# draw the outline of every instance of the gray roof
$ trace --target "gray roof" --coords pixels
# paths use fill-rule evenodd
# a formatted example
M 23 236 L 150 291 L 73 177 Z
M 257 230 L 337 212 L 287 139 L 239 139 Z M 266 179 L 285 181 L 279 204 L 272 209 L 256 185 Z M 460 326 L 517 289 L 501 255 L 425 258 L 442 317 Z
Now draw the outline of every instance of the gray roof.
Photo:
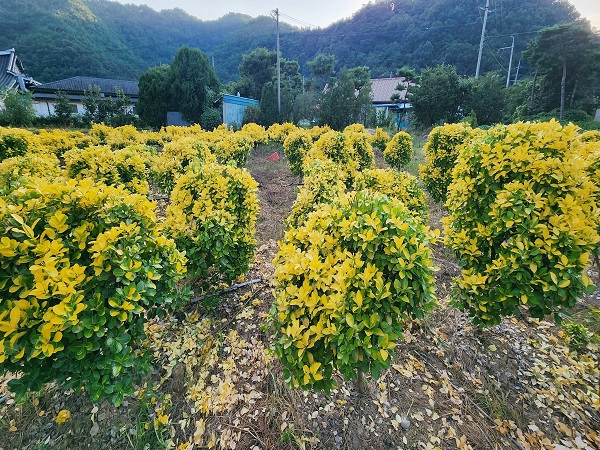
M 407 101 L 406 96 L 407 91 L 404 89 L 400 91 L 396 90 L 396 87 L 400 84 L 404 86 L 405 84 L 405 77 L 393 77 L 391 78 L 385 78 L 371 79 L 373 99 L 373 103 L 390 103 L 390 99 L 393 94 L 400 94 L 400 102 L 404 102 Z M 412 82 L 411 86 L 415 86 Z
M 0 51 L 0 90 L 16 88 L 19 87 L 24 90 L 31 84 L 35 84 L 34 80 L 26 76 L 22 63 L 16 55 L 14 48 L 2 51 Z
M 76 76 L 69 78 L 39 85 L 31 89 L 35 92 L 50 92 L 63 91 L 67 93 L 82 93 L 90 89 L 90 86 L 98 86 L 102 94 L 109 95 L 115 95 L 115 87 L 123 91 L 126 96 L 130 97 L 137 97 L 139 93 L 138 82 L 134 80 L 119 80 L 91 77 Z

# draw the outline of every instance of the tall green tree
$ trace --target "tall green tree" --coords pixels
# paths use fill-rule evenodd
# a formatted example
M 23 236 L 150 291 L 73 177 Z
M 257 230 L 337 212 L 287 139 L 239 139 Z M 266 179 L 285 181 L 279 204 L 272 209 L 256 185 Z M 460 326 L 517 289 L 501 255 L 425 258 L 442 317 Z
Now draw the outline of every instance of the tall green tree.
M 318 90 L 322 89 L 329 80 L 335 74 L 335 67 L 337 63 L 336 57 L 330 54 L 318 53 L 313 59 L 307 62 L 308 67 L 313 75 L 316 82 L 316 87 Z
M 150 68 L 139 79 L 139 96 L 137 110 L 140 117 L 147 124 L 157 128 L 166 124 L 166 114 L 168 110 L 181 111 L 185 119 L 191 123 L 200 123 L 204 112 L 211 108 L 216 95 L 220 90 L 220 83 L 208 58 L 202 51 L 184 46 L 177 51 L 171 64 Z
M 166 125 L 166 120 L 168 108 L 168 90 L 169 68 L 168 64 L 155 67 L 149 69 L 141 75 L 138 85 L 139 87 L 139 96 L 136 108 L 138 114 L 141 120 L 146 124 L 156 128 Z
M 267 127 L 275 123 L 294 122 L 294 101 L 297 91 L 295 91 L 287 80 L 283 80 L 281 84 L 281 113 L 279 113 L 277 91 L 277 87 L 274 81 L 267 82 L 263 87 L 259 106 L 260 112 L 260 124 Z
M 267 127 L 279 121 L 279 117 L 277 95 L 277 90 L 275 84 L 270 81 L 265 83 L 262 90 L 259 106 L 260 112 L 260 122 L 262 125 Z
M 370 74 L 367 67 L 363 66 L 351 69 L 342 69 L 337 79 L 332 81 L 326 88 L 321 97 L 319 112 L 319 119 L 322 124 L 326 124 L 336 130 L 341 130 L 351 124 L 364 121 L 368 113 L 368 109 L 371 104 L 371 89 Z
M 277 56 L 276 52 L 270 51 L 266 48 L 260 47 L 247 54 L 243 54 L 242 61 L 239 67 L 240 76 L 243 81 L 240 85 L 240 95 L 255 98 L 260 98 L 265 84 L 272 81 L 276 74 L 276 66 Z
M 506 87 L 504 78 L 500 76 L 498 72 L 490 72 L 479 78 L 469 78 L 465 80 L 461 80 L 462 90 L 465 95 L 465 97 L 461 106 L 464 113 L 469 115 L 472 111 L 476 116 L 478 125 L 491 125 L 502 122 L 504 114 L 508 91 Z
M 528 61 L 538 68 L 538 77 L 542 77 L 542 94 L 547 96 L 543 106 L 549 110 L 559 106 L 560 113 L 559 117 L 563 120 L 567 99 L 567 90 L 571 91 L 569 107 L 573 107 L 577 98 L 589 98 L 590 91 L 599 86 L 598 78 L 600 74 L 600 36 L 592 31 L 588 22 L 584 21 L 578 21 L 547 28 L 541 31 L 535 39 L 530 42 L 524 54 Z
M 462 115 L 460 109 L 464 96 L 464 91 L 461 85 L 459 77 L 454 66 L 442 64 L 435 67 L 422 70 L 419 79 L 419 84 L 413 88 L 411 99 L 413 106 L 413 114 L 416 120 L 424 125 L 430 125 L 441 121 L 450 122 L 456 122 Z
M 54 105 L 54 114 L 59 123 L 66 126 L 71 118 L 72 110 L 72 106 L 66 93 L 62 91 L 58 91 L 56 95 L 56 101 Z
M 208 107 L 207 103 L 210 96 L 210 91 L 219 92 L 220 84 L 214 70 L 205 53 L 197 49 L 183 46 L 176 53 L 169 69 L 168 80 L 170 91 L 169 107 L 182 112 L 184 118 L 191 123 L 199 123 L 203 111 Z

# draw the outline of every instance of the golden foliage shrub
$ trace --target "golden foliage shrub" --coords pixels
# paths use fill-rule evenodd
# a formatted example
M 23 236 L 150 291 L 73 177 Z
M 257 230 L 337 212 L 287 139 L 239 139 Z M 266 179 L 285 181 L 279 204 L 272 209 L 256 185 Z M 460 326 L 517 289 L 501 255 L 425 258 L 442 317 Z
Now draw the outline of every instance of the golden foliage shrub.
M 590 254 L 600 240 L 596 228 L 595 216 L 597 208 L 594 196 L 596 188 L 586 175 L 584 161 L 577 154 L 575 143 L 578 129 L 575 125 L 562 126 L 554 120 L 546 123 L 521 123 L 505 126 L 497 126 L 478 136 L 461 151 L 448 192 L 447 206 L 450 213 L 444 224 L 446 243 L 458 256 L 462 271 L 461 277 L 456 282 L 453 298 L 456 305 L 470 314 L 477 325 L 498 324 L 504 315 L 520 315 L 520 307 L 526 307 L 532 316 L 540 318 L 553 314 L 558 322 L 563 314 L 584 293 L 594 289 L 585 272 Z
M 296 387 L 330 390 L 334 385 L 335 368 L 348 380 L 357 376 L 357 371 L 370 373 L 377 379 L 382 369 L 389 367 L 396 341 L 402 337 L 403 321 L 412 318 L 422 318 L 424 313 L 435 302 L 432 253 L 429 245 L 435 238 L 421 222 L 415 220 L 410 212 L 397 200 L 378 194 L 364 191 L 345 195 L 331 204 L 323 205 L 300 226 L 287 231 L 275 259 L 275 301 L 270 312 L 270 321 L 275 330 L 275 353 L 285 367 L 284 374 Z
M 426 189 L 435 201 L 443 203 L 446 201 L 448 187 L 452 179 L 452 171 L 455 167 L 461 145 L 469 141 L 476 131 L 472 129 L 470 125 L 466 123 L 458 123 L 456 124 L 448 124 L 434 128 L 430 133 L 424 148 L 425 160 L 425 164 L 419 166 L 420 175 Z
M 144 325 L 148 318 L 175 309 L 181 298 L 175 284 L 185 273 L 185 259 L 175 247 L 174 242 L 163 237 L 157 230 L 154 205 L 142 196 L 86 179 L 54 182 L 33 178 L 17 186 L 7 186 L 0 181 L 0 312 L 0 375 L 8 371 L 23 374 L 8 385 L 20 398 L 29 390 L 39 391 L 43 383 L 55 380 L 69 388 L 86 388 L 94 401 L 106 397 L 116 404 L 134 390 L 133 385 L 149 372 L 151 359 L 143 346 Z
M 171 195 L 171 202 L 166 211 L 165 232 L 175 240 L 179 249 L 184 249 L 189 260 L 188 269 L 189 274 L 198 280 L 199 284 L 204 290 L 220 282 L 230 283 L 247 272 L 256 244 L 254 233 L 258 210 L 257 183 L 250 175 L 247 170 L 215 164 L 197 164 L 180 177 Z

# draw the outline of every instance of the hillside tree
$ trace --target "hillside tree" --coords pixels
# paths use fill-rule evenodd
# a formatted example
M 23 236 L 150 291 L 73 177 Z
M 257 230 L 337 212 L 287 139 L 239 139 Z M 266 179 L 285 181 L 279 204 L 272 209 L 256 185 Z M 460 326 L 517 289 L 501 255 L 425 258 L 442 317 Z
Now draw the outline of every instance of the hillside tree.
M 599 86 L 598 77 L 600 73 L 600 37 L 591 30 L 588 22 L 582 21 L 578 21 L 547 28 L 541 31 L 535 39 L 530 42 L 524 54 L 528 61 L 537 67 L 539 77 L 543 78 L 544 82 L 541 89 L 550 97 L 546 104 L 548 110 L 559 105 L 559 118 L 563 119 L 566 105 L 567 87 L 570 91 L 570 102 L 569 107 L 574 107 L 576 97 L 584 98 L 588 97 L 592 89 Z M 559 83 L 561 88 L 556 89 Z
M 170 88 L 170 99 L 173 109 L 181 111 L 185 119 L 191 123 L 199 123 L 202 114 L 206 108 L 211 106 L 207 104 L 211 96 L 211 91 L 216 92 L 220 91 L 220 83 L 208 58 L 201 50 L 182 46 L 176 53 L 170 67 L 168 80 Z
M 137 110 L 140 117 L 147 124 L 157 128 L 166 124 L 166 114 L 169 110 L 182 112 L 184 119 L 191 123 L 200 123 L 204 113 L 210 109 L 215 96 L 220 90 L 220 83 L 208 58 L 202 51 L 184 46 L 177 51 L 171 64 L 148 69 L 140 78 Z
M 139 80 L 139 88 L 140 94 L 136 108 L 138 114 L 141 120 L 146 124 L 155 128 L 159 128 L 166 125 L 166 119 L 168 108 L 168 89 L 169 65 L 163 65 L 156 67 L 152 67 L 142 74 Z
M 422 69 L 418 85 L 413 88 L 411 99 L 413 106 L 413 114 L 416 120 L 424 125 L 430 125 L 441 121 L 450 122 L 456 122 L 461 116 L 460 107 L 464 96 L 459 77 L 454 66 L 442 64 L 432 68 Z

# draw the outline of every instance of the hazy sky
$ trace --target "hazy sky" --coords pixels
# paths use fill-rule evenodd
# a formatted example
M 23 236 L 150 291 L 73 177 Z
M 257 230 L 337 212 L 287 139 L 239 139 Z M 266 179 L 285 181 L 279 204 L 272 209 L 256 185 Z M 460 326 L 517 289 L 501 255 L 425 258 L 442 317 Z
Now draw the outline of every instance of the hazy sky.
M 324 27 L 336 21 L 349 17 L 364 4 L 369 2 L 365 0 L 240 0 L 235 0 L 215 2 L 214 0 L 116 0 L 123 3 L 145 4 L 156 10 L 167 9 L 177 7 L 203 20 L 214 20 L 230 12 L 244 13 L 254 17 L 261 15 L 268 15 L 271 10 L 278 8 L 281 13 L 299 21 L 294 21 L 282 16 L 284 21 L 297 26 L 307 24 Z M 596 28 L 600 29 L 600 0 L 569 0 L 582 15 L 588 18 Z

